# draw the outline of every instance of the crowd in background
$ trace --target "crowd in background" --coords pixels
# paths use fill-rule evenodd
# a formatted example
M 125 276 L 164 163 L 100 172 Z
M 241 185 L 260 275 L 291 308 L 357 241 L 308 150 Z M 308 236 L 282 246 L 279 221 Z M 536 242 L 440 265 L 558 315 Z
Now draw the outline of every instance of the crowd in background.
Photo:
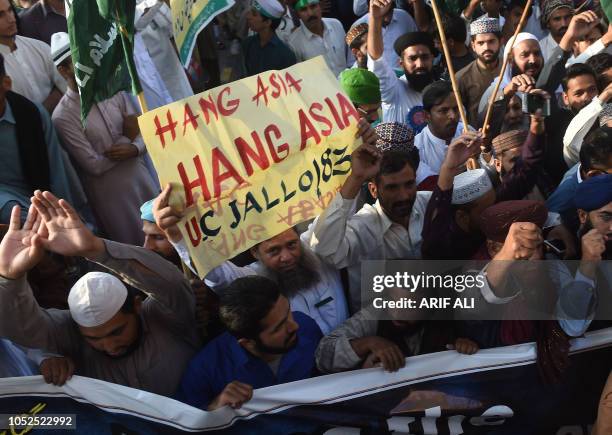
M 559 383 L 571 369 L 569 351 L 572 340 L 591 330 L 610 326 L 609 309 L 612 293 L 612 183 L 612 29 L 597 0 L 535 0 L 514 40 L 527 0 L 438 0 L 449 59 L 445 59 L 441 36 L 428 0 L 240 0 L 201 31 L 189 68 L 182 67 L 174 42 L 171 10 L 166 1 L 142 0 L 136 6 L 134 59 L 150 110 L 238 78 L 284 68 L 321 55 L 360 115 L 359 134 L 364 142 L 353 152 L 351 173 L 327 208 L 311 222 L 287 230 L 214 268 L 200 281 L 177 226 L 182 212 L 169 206 L 171 186 L 161 186 L 138 127 L 139 106 L 135 98 L 124 91 L 95 104 L 82 124 L 78 77 L 71 53 L 63 0 L 18 1 L 0 0 L 0 229 L 0 377 L 42 373 L 47 381 L 62 385 L 74 373 L 165 395 L 206 410 L 240 406 L 251 398 L 253 389 L 329 373 L 378 366 L 393 372 L 405 366 L 407 356 L 453 349 L 467 355 L 488 348 L 535 341 L 541 383 Z M 437 321 L 432 313 L 416 318 L 380 319 L 361 303 L 361 264 L 366 260 L 481 260 L 488 265 L 478 272 L 487 284 L 472 295 L 480 301 L 516 312 L 530 303 L 535 283 L 554 313 L 546 320 Z M 612 387 L 610 379 L 603 392 L 595 434 L 612 434 Z M 519 276 L 511 275 L 512 264 L 549 260 Z M 450 78 L 456 79 L 460 102 L 456 97 Z M 504 74 L 499 76 L 505 57 L 510 58 Z

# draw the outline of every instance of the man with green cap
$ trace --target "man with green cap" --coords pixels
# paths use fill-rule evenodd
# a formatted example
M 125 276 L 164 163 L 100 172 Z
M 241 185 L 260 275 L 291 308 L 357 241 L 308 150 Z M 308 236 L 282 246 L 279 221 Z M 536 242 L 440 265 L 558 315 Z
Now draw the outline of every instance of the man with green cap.
M 290 67 L 296 63 L 296 58 L 293 52 L 276 36 L 276 31 L 285 12 L 284 7 L 278 0 L 252 0 L 251 7 L 246 17 L 249 29 L 257 33 L 244 40 L 243 47 L 245 67 L 248 76 L 271 70 L 279 70 Z
M 301 25 L 290 35 L 289 44 L 299 62 L 323 55 L 327 64 L 336 77 L 347 67 L 347 47 L 345 41 L 345 31 L 339 20 L 332 18 L 323 18 L 319 0 L 298 0 L 293 6 L 300 19 Z
M 363 119 L 374 126 L 380 122 L 380 117 L 379 112 L 381 105 L 381 97 L 379 81 L 376 75 L 370 71 L 359 68 L 351 68 L 343 71 L 340 75 L 340 84 L 343 90 L 348 96 Z

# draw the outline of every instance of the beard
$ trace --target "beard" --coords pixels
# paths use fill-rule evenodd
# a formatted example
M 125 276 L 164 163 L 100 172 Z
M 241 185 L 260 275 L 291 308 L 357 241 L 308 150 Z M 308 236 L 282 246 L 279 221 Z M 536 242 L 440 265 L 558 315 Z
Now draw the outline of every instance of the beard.
M 436 77 L 433 71 L 423 71 L 419 73 L 409 73 L 405 72 L 404 74 L 408 83 L 409 83 L 410 87 L 417 91 L 417 92 L 421 92 L 423 89 L 434 81 Z
M 358 68 L 363 69 L 367 69 L 367 59 L 368 61 L 367 54 L 366 56 L 362 56 L 357 58 L 357 64 Z
M 258 336 L 255 341 L 258 352 L 268 354 L 277 355 L 281 355 L 285 354 L 292 349 L 295 348 L 298 342 L 297 332 L 295 332 L 286 339 L 284 345 L 281 347 L 271 346 L 265 345 Z
M 530 75 L 532 74 L 525 72 L 531 69 L 534 70 L 533 78 L 537 80 L 541 71 L 541 67 L 542 66 L 538 67 L 538 64 L 529 62 L 525 65 L 524 70 L 525 71 L 521 71 L 515 64 L 512 68 L 512 77 L 523 74 L 527 74 Z
M 488 50 L 479 55 L 478 54 L 478 59 L 485 64 L 492 64 L 498 61 L 499 57 L 499 51 L 496 53 L 492 51 Z M 486 54 L 490 54 L 493 55 L 489 57 L 485 57 Z
M 302 254 L 297 264 L 294 268 L 282 271 L 274 271 L 266 267 L 264 275 L 278 283 L 284 295 L 289 298 L 301 291 L 312 287 L 320 281 L 320 276 L 318 269 L 320 264 L 318 258 L 310 250 L 302 245 Z

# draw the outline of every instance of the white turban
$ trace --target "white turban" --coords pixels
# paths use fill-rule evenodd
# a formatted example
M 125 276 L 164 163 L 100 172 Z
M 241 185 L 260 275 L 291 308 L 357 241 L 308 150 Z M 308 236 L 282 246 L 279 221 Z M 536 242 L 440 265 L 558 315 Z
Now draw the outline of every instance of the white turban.
M 68 298 L 68 303 L 71 315 L 74 321 L 78 324 L 84 327 L 94 327 L 99 326 L 105 323 L 118 313 L 128 296 L 128 291 L 124 284 L 116 277 L 107 273 L 99 272 L 91 272 L 86 274 L 77 281 L 71 289 Z

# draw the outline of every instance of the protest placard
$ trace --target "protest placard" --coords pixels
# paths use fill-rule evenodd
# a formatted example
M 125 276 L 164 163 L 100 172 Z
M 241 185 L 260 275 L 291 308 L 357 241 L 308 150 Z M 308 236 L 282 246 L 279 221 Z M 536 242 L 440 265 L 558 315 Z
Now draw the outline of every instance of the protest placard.
M 215 16 L 225 11 L 234 5 L 234 0 L 170 0 L 170 5 L 172 13 L 174 38 L 178 51 L 181 62 L 186 68 L 189 64 L 191 57 L 199 32 L 211 22 Z
M 350 172 L 350 155 L 361 140 L 355 138 L 359 115 L 322 58 L 322 56 L 281 71 L 270 71 L 232 83 L 146 113 L 139 118 L 141 131 L 163 186 L 170 182 L 173 187 L 170 204 L 178 209 L 187 208 L 179 227 L 201 277 L 217 265 L 256 244 L 272 237 L 301 222 L 315 217 L 326 208 Z

